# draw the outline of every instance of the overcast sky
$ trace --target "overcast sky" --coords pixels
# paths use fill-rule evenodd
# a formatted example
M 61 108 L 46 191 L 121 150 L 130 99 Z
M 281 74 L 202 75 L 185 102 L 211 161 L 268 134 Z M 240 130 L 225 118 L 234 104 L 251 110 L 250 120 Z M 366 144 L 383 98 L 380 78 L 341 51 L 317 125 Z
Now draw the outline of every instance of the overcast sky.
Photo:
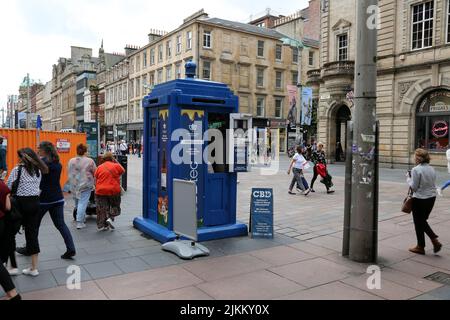
M 122 52 L 126 44 L 141 46 L 147 44 L 147 35 L 151 29 L 170 31 L 181 25 L 184 18 L 203 8 L 211 16 L 247 23 L 252 15 L 263 13 L 267 7 L 280 14 L 288 15 L 307 6 L 309 0 L 194 0 L 190 1 L 170 0 L 161 1 L 139 0 L 9 0 L 0 2 L 0 36 L 1 41 L 0 60 L 0 108 L 6 107 L 7 94 L 17 94 L 18 87 L 28 72 L 32 79 L 40 80 L 44 83 L 51 80 L 52 65 L 56 63 L 59 57 L 70 57 L 70 45 L 93 48 L 94 56 L 98 56 L 98 49 L 103 38 L 106 52 Z

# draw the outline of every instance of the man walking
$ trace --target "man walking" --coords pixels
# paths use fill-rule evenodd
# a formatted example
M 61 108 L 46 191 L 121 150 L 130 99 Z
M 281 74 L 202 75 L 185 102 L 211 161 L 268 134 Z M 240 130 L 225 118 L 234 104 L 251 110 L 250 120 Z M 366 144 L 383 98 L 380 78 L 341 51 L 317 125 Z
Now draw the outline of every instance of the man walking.
M 121 145 L 120 143 L 119 149 L 121 153 L 121 155 L 126 156 L 127 154 L 128 146 L 124 140 L 122 140 Z

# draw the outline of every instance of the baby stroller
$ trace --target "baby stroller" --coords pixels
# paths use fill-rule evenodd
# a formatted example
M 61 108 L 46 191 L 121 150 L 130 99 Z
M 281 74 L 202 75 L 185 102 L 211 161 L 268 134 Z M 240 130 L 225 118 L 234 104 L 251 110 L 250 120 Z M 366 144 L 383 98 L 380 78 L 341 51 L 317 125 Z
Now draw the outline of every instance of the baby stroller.
M 88 205 L 86 210 L 86 214 L 87 216 L 91 216 L 96 215 L 96 210 L 95 195 L 95 191 L 92 191 L 89 200 Z M 73 211 L 73 217 L 74 221 L 76 221 L 77 215 L 77 208 L 75 207 Z

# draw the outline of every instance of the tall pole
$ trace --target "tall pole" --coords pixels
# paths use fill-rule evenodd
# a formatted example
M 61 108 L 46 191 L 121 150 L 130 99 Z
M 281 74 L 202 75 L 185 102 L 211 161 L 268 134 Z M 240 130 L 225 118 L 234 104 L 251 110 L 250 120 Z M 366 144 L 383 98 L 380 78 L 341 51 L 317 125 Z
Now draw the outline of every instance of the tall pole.
M 377 174 L 375 156 L 376 148 L 376 91 L 377 69 L 376 63 L 377 49 L 377 27 L 378 16 L 374 19 L 374 14 L 378 13 L 377 0 L 357 0 L 357 30 L 355 76 L 355 99 L 354 134 L 352 150 L 353 156 L 353 165 L 350 227 L 349 258 L 354 261 L 363 262 L 377 262 L 377 232 L 376 179 L 375 175 Z
M 300 144 L 303 145 L 303 132 L 301 131 L 302 125 L 302 92 L 303 88 L 302 81 L 302 52 L 303 48 L 299 46 L 297 46 L 298 53 L 299 57 L 298 66 L 298 81 L 299 95 L 299 99 L 298 103 L 299 109 L 297 117 L 299 120 L 297 127 L 298 131 L 300 134 Z
M 27 74 L 27 105 L 26 122 L 26 129 L 30 129 L 30 123 L 31 113 L 30 115 L 31 109 L 30 92 L 30 77 L 28 72 Z

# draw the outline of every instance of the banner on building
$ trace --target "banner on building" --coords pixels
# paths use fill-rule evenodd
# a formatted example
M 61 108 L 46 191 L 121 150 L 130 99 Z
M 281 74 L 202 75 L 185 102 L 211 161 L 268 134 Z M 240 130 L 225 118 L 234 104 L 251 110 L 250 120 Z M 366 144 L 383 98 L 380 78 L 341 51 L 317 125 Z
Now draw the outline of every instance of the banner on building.
M 291 127 L 295 127 L 297 123 L 296 118 L 297 120 L 297 101 L 298 91 L 297 86 L 293 85 L 288 85 L 287 88 L 289 100 L 289 111 L 288 118 L 289 126 Z
M 301 125 L 303 125 L 310 126 L 312 122 L 313 104 L 313 93 L 312 88 L 306 87 L 305 86 L 302 90 L 302 110 Z

